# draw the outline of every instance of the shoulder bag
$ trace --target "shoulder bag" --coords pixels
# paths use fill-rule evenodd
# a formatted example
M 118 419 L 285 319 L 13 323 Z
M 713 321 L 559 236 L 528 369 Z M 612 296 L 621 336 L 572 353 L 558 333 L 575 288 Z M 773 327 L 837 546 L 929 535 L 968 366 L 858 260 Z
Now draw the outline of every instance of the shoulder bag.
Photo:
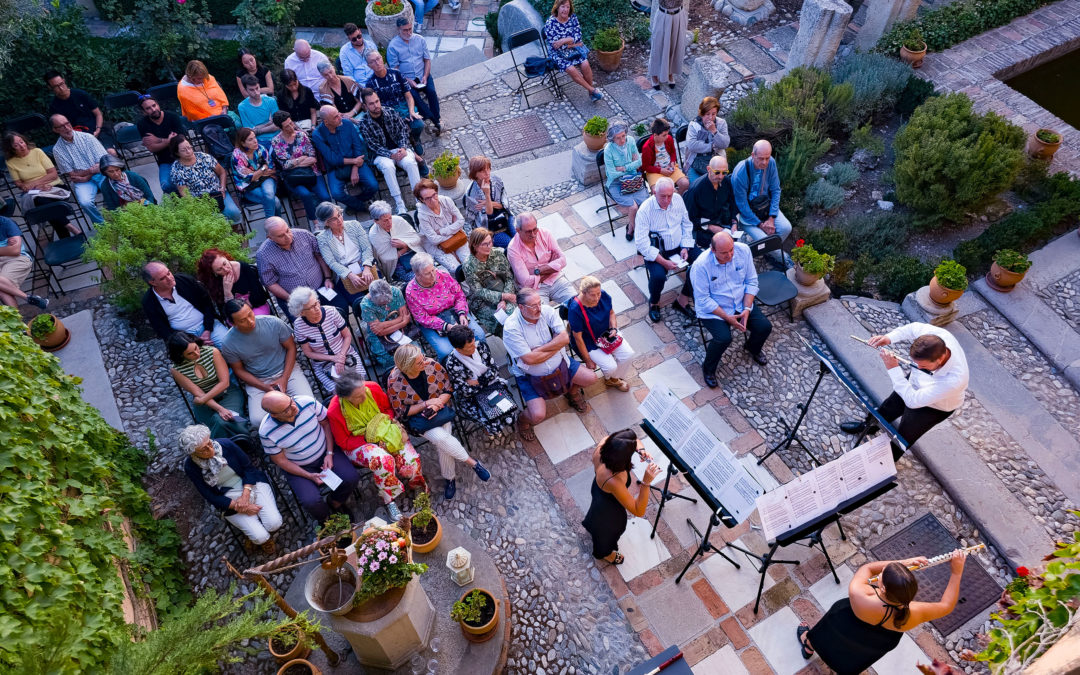
M 563 356 L 557 369 L 550 374 L 541 376 L 529 375 L 530 384 L 536 393 L 546 400 L 568 393 L 570 389 L 571 378 L 567 361 Z
M 750 198 L 750 192 L 752 185 L 750 170 L 752 159 L 748 158 L 743 164 L 747 182 L 747 197 L 750 209 L 759 220 L 767 220 L 770 216 L 771 200 L 769 194 L 761 194 L 759 185 L 759 193 L 756 197 Z M 764 172 L 761 179 L 763 183 L 766 179 Z
M 624 176 L 619 179 L 619 185 L 620 189 L 623 194 L 634 194 L 643 188 L 645 184 L 644 179 L 639 173 L 635 175 L 628 175 Z
M 444 253 L 452 254 L 467 243 L 467 236 L 463 229 L 457 231 L 447 239 L 439 243 L 438 246 Z
M 708 165 L 711 160 L 712 153 L 707 151 L 706 152 L 697 154 L 691 166 L 694 171 L 703 175 L 707 174 Z M 712 145 L 712 135 L 701 125 L 699 134 L 696 140 L 708 143 L 711 149 Z M 698 118 L 698 123 L 701 123 L 700 118 Z
M 623 337 L 619 334 L 615 328 L 611 328 L 604 334 L 598 337 L 594 334 L 586 309 L 575 299 L 574 301 L 580 309 L 587 329 L 591 339 L 597 346 L 602 351 L 607 354 L 613 353 L 623 342 Z
M 305 187 L 311 189 L 316 188 L 317 178 L 311 167 L 295 167 L 297 168 L 287 169 L 282 172 L 285 183 L 291 189 L 298 187 Z

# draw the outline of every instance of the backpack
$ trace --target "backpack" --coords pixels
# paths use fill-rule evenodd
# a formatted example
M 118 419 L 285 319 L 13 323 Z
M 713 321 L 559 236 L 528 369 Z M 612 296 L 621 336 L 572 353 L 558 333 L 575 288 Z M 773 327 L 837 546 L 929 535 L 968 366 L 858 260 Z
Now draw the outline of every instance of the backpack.
M 211 155 L 219 159 L 231 156 L 233 151 L 234 146 L 227 131 L 220 125 L 216 124 L 209 124 L 202 128 L 202 135 L 206 142 Z

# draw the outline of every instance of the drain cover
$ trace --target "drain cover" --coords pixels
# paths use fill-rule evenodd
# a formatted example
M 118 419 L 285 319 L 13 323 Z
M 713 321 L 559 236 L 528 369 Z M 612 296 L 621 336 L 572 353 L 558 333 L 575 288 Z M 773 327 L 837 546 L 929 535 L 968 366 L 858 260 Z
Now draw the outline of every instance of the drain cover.
M 531 150 L 552 144 L 552 140 L 548 131 L 541 118 L 533 112 L 521 116 L 500 122 L 491 123 L 484 126 L 484 130 L 497 156 L 503 157 Z
M 952 551 L 961 546 L 932 514 L 927 514 L 872 549 L 876 560 L 897 560 L 920 556 L 929 558 Z M 962 575 L 959 600 L 953 612 L 931 623 L 938 631 L 947 636 L 999 599 L 1002 590 L 977 561 L 969 557 Z M 948 562 L 935 567 L 914 573 L 920 587 L 915 600 L 934 603 L 939 600 L 947 585 L 950 575 Z

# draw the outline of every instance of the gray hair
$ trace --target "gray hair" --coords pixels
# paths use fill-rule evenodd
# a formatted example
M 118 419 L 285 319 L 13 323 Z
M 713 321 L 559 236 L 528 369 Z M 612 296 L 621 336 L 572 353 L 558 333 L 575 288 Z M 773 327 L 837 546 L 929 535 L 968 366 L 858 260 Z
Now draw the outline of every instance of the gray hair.
M 516 304 L 520 306 L 528 303 L 529 300 L 533 297 L 539 297 L 539 294 L 537 290 L 531 287 L 524 287 L 516 293 Z
M 196 448 L 204 443 L 211 435 L 210 429 L 207 426 L 200 424 L 188 426 L 181 430 L 178 436 L 178 444 L 186 456 L 192 454 Z
M 381 307 L 387 306 L 393 298 L 392 287 L 385 279 L 376 279 L 368 286 L 368 295 L 373 303 Z
M 621 119 L 617 119 L 610 122 L 607 132 L 607 141 L 613 141 L 616 135 L 623 132 L 628 132 L 629 126 L 627 122 Z
M 425 252 L 418 252 L 411 258 L 410 265 L 414 274 L 419 274 L 424 269 L 435 264 L 432 256 Z
M 516 223 L 516 228 L 520 230 L 525 220 L 530 220 L 534 222 L 538 223 L 536 216 L 530 212 L 523 212 L 517 216 Z
M 398 29 L 399 28 L 409 25 L 411 23 L 410 20 L 403 16 L 396 18 L 395 25 Z
M 316 292 L 312 289 L 305 286 L 301 286 L 296 288 L 290 293 L 287 304 L 289 313 L 295 317 L 299 316 L 304 306 Z
M 279 227 L 283 227 L 287 229 L 291 229 L 287 221 L 278 216 L 272 216 L 264 220 L 264 231 L 269 235 L 272 229 L 275 229 Z
M 117 167 L 123 169 L 125 166 L 124 162 L 115 156 L 108 154 L 104 154 L 99 161 L 99 170 L 103 173 L 108 167 Z
M 317 221 L 324 223 L 331 218 L 342 213 L 343 209 L 335 203 L 330 201 L 324 201 L 317 205 L 314 215 Z
M 381 200 L 377 200 L 370 203 L 368 207 L 368 211 L 373 220 L 378 220 L 384 216 L 393 213 L 391 206 L 385 201 Z
M 320 61 L 317 65 L 317 70 L 320 75 L 324 74 L 328 70 L 332 69 L 334 67 L 331 63 L 324 61 Z
M 671 187 L 673 192 L 675 188 L 675 184 L 671 177 L 663 176 L 657 180 L 653 187 L 654 194 L 661 186 Z
M 331 105 L 324 105 L 319 108 L 318 115 L 320 120 L 325 120 L 328 116 L 337 111 L 335 107 Z
M 335 380 L 335 394 L 340 398 L 346 398 L 350 396 L 359 388 L 364 386 L 365 380 L 363 376 L 356 372 L 351 370 L 347 370 Z

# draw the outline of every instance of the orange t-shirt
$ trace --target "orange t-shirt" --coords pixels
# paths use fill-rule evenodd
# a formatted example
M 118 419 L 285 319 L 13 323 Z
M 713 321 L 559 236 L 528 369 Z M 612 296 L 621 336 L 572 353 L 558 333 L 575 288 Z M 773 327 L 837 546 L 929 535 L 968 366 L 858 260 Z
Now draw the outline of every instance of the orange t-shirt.
M 228 105 L 228 101 L 223 91 L 211 74 L 203 82 L 200 86 L 192 85 L 185 77 L 177 88 L 177 96 L 179 100 L 183 116 L 191 121 L 195 121 L 219 114 L 224 114 L 224 110 Z

